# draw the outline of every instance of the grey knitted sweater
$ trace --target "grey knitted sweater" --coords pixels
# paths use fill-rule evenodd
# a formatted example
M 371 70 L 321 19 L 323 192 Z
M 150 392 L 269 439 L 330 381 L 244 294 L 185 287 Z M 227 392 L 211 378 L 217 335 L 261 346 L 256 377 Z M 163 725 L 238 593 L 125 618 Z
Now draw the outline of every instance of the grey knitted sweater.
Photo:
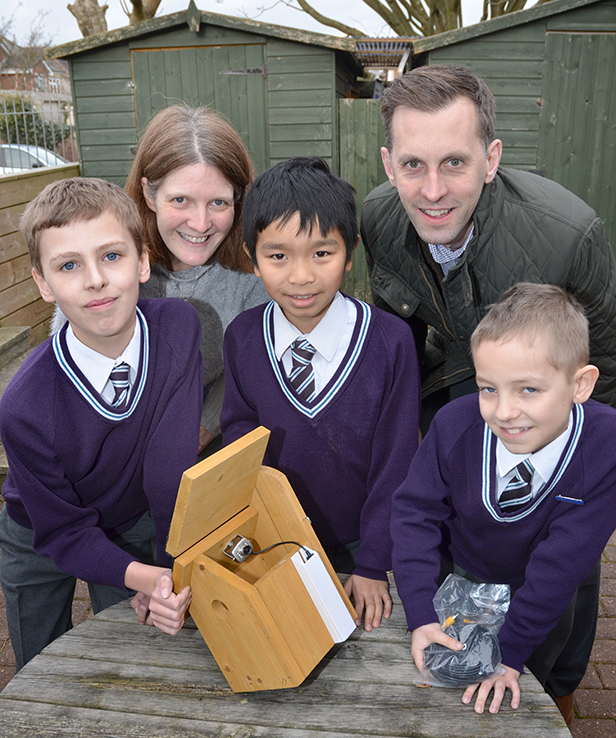
M 170 272 L 160 264 L 152 266 L 150 280 L 140 286 L 140 298 L 177 297 L 191 303 L 198 311 L 202 326 L 201 349 L 204 371 L 204 403 L 201 424 L 215 436 L 220 432 L 220 415 L 224 394 L 223 349 L 223 336 L 227 327 L 235 317 L 245 310 L 270 300 L 260 280 L 255 275 L 230 270 L 215 263 L 208 265 L 198 266 L 185 270 Z

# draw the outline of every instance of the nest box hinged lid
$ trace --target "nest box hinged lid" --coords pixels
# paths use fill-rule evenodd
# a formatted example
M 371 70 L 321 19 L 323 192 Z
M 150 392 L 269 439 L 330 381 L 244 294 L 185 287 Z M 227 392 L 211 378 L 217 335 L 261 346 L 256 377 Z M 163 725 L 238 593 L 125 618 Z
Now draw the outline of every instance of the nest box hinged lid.
M 192 587 L 191 615 L 233 691 L 240 692 L 293 687 L 300 685 L 335 643 L 345 640 L 355 628 L 355 612 L 312 527 L 284 474 L 262 464 L 270 432 L 260 427 L 186 471 L 182 477 L 166 549 L 174 559 L 173 577 L 176 592 L 188 584 Z

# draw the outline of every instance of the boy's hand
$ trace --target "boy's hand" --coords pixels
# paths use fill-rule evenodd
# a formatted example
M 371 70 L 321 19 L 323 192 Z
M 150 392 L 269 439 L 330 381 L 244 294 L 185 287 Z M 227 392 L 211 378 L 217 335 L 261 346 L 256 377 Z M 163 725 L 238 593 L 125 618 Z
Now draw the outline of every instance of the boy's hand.
M 432 643 L 437 643 L 453 650 L 459 651 L 463 648 L 463 644 L 442 631 L 439 623 L 431 623 L 417 628 L 412 632 L 411 653 L 417 668 L 421 673 L 424 666 L 424 649 Z
M 149 613 L 149 609 L 150 597 L 139 591 L 131 600 L 131 606 L 134 610 L 138 618 L 138 622 L 141 624 L 145 624 Z
M 382 616 L 387 619 L 391 616 L 392 602 L 389 593 L 389 587 L 387 581 L 376 580 L 356 575 L 351 575 L 344 584 L 344 588 L 348 596 L 352 597 L 358 617 L 355 623 L 357 627 L 361 626 L 361 616 L 365 609 L 364 626 L 365 630 L 369 631 L 380 626 Z
M 145 622 L 149 625 L 154 625 L 164 632 L 173 635 L 177 634 L 183 625 L 186 613 L 191 601 L 191 591 L 189 586 L 185 587 L 179 594 L 173 594 L 172 570 L 144 564 L 133 560 L 127 567 L 124 580 L 126 588 L 138 591 L 130 602 L 141 624 Z
M 150 599 L 149 606 L 150 613 L 149 620 L 162 631 L 175 636 L 183 626 L 185 619 L 185 614 L 191 602 L 191 590 L 188 585 L 177 595 L 173 593 L 173 582 L 170 570 L 165 570 L 159 577 Z
M 497 713 L 501 705 L 506 689 L 509 688 L 512 694 L 511 701 L 511 708 L 518 709 L 520 702 L 520 695 L 519 680 L 520 672 L 504 665 L 501 666 L 507 671 L 505 675 L 493 677 L 482 682 L 468 687 L 463 694 L 462 701 L 465 704 L 469 704 L 474 693 L 478 690 L 474 709 L 476 713 L 482 713 L 484 709 L 486 700 L 491 690 L 494 689 L 494 695 L 488 711 L 493 714 Z

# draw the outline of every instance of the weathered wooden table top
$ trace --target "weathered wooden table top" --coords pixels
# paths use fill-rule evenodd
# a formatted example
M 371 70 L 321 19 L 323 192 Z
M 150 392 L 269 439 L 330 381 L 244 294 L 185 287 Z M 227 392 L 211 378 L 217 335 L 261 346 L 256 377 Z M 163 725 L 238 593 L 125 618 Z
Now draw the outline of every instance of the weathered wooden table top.
M 167 636 L 153 627 L 139 626 L 128 600 L 103 612 L 58 639 L 32 661 L 0 692 L 0 735 L 4 738 L 70 737 L 165 738 L 251 738 L 348 738 L 352 736 L 403 736 L 420 738 L 520 738 L 570 738 L 570 734 L 551 699 L 545 694 L 531 674 L 521 676 L 522 703 L 516 712 L 506 705 L 498 715 L 479 714 L 461 703 L 462 689 L 418 688 L 412 684 L 417 672 L 412 661 L 404 613 L 394 590 L 394 611 L 390 620 L 369 634 L 358 628 L 347 642 L 335 647 L 300 687 L 284 690 L 235 694 L 229 688 L 201 636 L 190 621 L 177 637 Z

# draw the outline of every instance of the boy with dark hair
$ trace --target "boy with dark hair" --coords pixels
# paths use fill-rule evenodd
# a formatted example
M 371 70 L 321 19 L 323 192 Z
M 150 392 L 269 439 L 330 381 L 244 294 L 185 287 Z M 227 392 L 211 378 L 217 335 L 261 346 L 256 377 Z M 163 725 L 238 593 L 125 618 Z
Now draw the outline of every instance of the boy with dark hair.
M 360 625 L 363 611 L 366 631 L 379 626 L 382 616 L 389 618 L 391 607 L 386 575 L 391 563 L 390 511 L 392 493 L 403 480 L 418 442 L 419 383 L 416 357 L 411 331 L 400 320 L 338 291 L 349 268 L 358 237 L 353 187 L 331 173 L 322 159 L 298 157 L 275 166 L 258 177 L 248 194 L 244 208 L 244 232 L 246 248 L 273 302 L 245 312 L 230 325 L 225 336 L 226 391 L 221 420 L 225 445 L 262 424 L 272 432 L 264 462 L 286 474 L 336 569 L 352 573 L 344 587 L 354 599 Z
M 442 632 L 431 601 L 441 580 L 452 570 L 476 581 L 510 584 L 513 598 L 499 637 L 506 674 L 466 689 L 462 700 L 467 704 L 478 688 L 475 711 L 482 712 L 490 690 L 495 690 L 489 712 L 498 712 L 506 687 L 512 691 L 511 707 L 518 708 L 520 697 L 518 678 L 525 664 L 557 702 L 569 725 L 572 717 L 572 695 L 585 673 L 596 628 L 600 555 L 616 526 L 614 436 L 616 432 L 616 410 L 590 399 L 599 371 L 589 363 L 588 321 L 580 304 L 571 296 L 556 286 L 521 283 L 509 290 L 478 325 L 471 339 L 479 395 L 464 396 L 439 410 L 412 464 L 407 478 L 394 495 L 392 522 L 394 574 L 412 634 L 412 653 L 418 668 L 422 669 L 424 648 L 433 641 L 459 650 L 462 645 Z
M 0 404 L 0 431 L 10 467 L 3 489 L 5 504 L 0 515 L 0 575 L 17 670 L 71 626 L 71 608 L 76 576 L 88 582 L 94 613 L 122 600 L 133 590 L 138 593 L 133 603 L 140 622 L 149 622 L 174 635 L 181 627 L 190 599 L 190 588 L 173 595 L 169 556 L 164 551 L 181 473 L 196 461 L 201 389 L 200 326 L 195 309 L 179 300 L 138 301 L 139 284 L 149 277 L 149 261 L 135 204 L 119 187 L 103 180 L 74 178 L 50 183 L 27 207 L 21 222 L 31 257 L 33 277 L 45 302 L 56 302 L 68 319 L 64 327 L 32 352 L 9 385 Z

